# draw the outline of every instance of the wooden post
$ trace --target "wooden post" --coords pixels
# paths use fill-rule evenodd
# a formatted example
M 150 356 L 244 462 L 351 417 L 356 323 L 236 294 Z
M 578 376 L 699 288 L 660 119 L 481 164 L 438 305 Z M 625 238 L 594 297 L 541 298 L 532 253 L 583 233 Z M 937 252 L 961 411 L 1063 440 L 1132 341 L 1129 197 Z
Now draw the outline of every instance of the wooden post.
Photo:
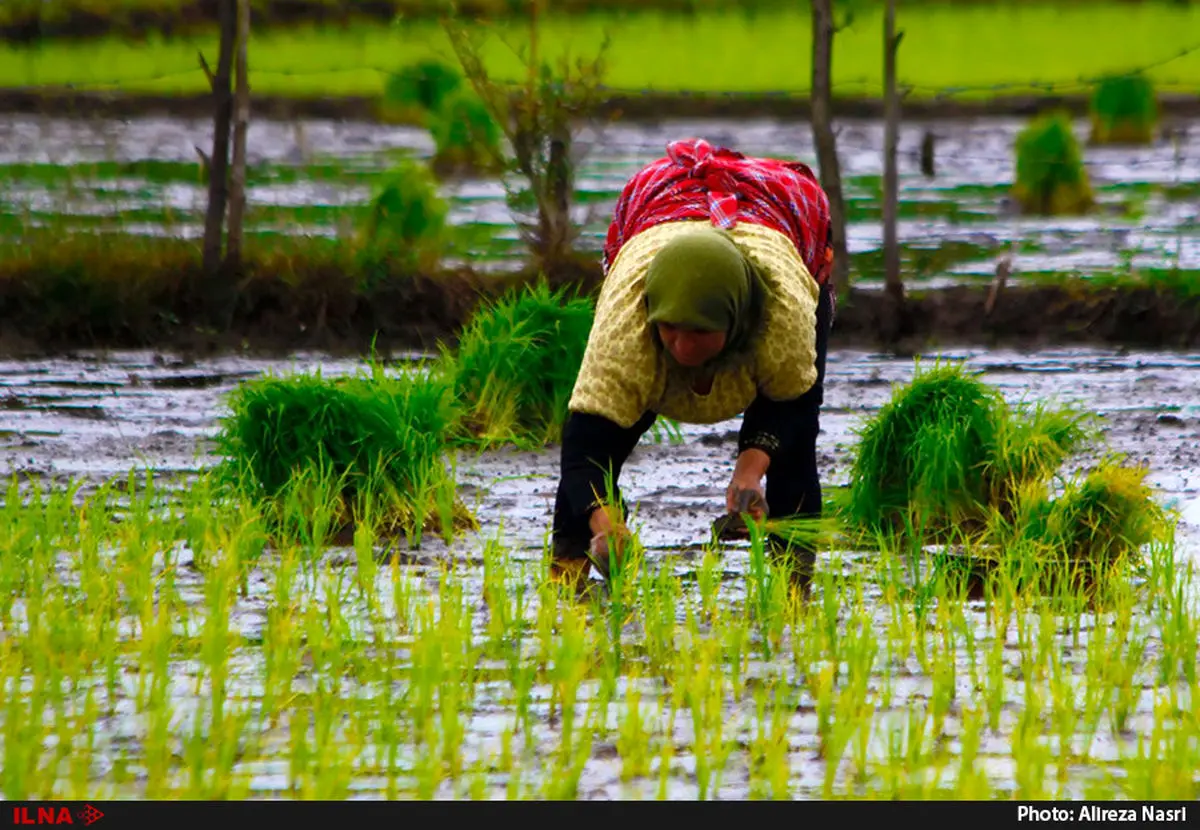
M 898 189 L 897 148 L 900 116 L 899 99 L 896 86 L 896 54 L 901 38 L 895 34 L 895 0 L 886 0 L 884 41 L 885 49 L 884 79 L 885 83 L 885 121 L 883 195 L 883 234 L 885 277 L 885 289 L 895 302 L 895 313 L 900 313 L 903 296 L 903 287 L 897 229 L 898 213 Z
M 219 13 L 220 44 L 217 70 L 212 79 L 214 114 L 213 150 L 210 158 L 209 175 L 209 194 L 203 248 L 203 266 L 205 274 L 212 277 L 217 275 L 221 262 L 223 228 L 227 205 L 230 131 L 232 111 L 231 71 L 237 27 L 236 0 L 220 0 Z
M 238 14 L 236 68 L 236 87 L 233 126 L 233 140 L 226 264 L 231 273 L 236 273 L 241 266 L 244 217 L 246 204 L 246 144 L 249 116 L 249 92 L 247 55 L 250 30 L 250 0 L 236 0 Z
M 832 122 L 832 57 L 834 30 L 832 0 L 812 0 L 813 51 L 812 56 L 812 127 L 814 143 L 816 147 L 821 184 L 827 195 L 830 207 L 832 244 L 834 256 L 832 277 L 841 295 L 848 289 L 849 263 L 847 251 L 845 212 L 839 162 Z
M 920 154 L 920 160 L 922 173 L 929 178 L 935 177 L 935 138 L 932 131 L 926 131 L 923 136 Z

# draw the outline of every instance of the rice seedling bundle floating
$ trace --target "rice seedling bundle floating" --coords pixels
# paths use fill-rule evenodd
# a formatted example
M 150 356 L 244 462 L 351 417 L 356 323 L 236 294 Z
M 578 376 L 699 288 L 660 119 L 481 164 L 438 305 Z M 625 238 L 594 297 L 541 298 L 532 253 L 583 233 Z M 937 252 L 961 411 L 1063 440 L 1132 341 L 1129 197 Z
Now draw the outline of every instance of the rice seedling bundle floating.
M 1043 215 L 1081 214 L 1091 209 L 1095 203 L 1088 175 L 1083 163 L 1081 149 L 1073 132 L 1070 118 L 1063 113 L 1039 117 L 1018 134 L 1015 145 L 1016 163 L 1016 179 L 1012 192 L 1024 213 Z
M 1101 80 L 1094 91 L 1090 107 L 1092 129 L 1090 140 L 1098 144 L 1144 144 L 1152 142 L 1159 117 L 1159 111 L 1153 83 L 1142 74 L 1105 77 Z
M 222 484 L 266 510 L 278 531 L 312 535 L 325 510 L 328 532 L 315 532 L 314 544 L 329 541 L 366 520 L 384 534 L 415 533 L 437 526 L 445 535 L 452 527 L 473 526 L 474 520 L 455 497 L 455 483 L 446 463 L 446 439 L 458 415 L 452 387 L 441 373 L 411 371 L 398 377 L 388 376 L 375 364 L 369 373 L 329 380 L 318 373 L 265 378 L 240 385 L 230 396 L 231 413 L 224 421 L 215 442 L 224 458 L 217 475 Z
M 527 446 L 540 446 L 559 440 L 568 405 L 594 320 L 594 302 L 588 297 L 574 294 L 569 288 L 551 289 L 543 280 L 535 284 L 516 289 L 479 308 L 464 327 L 454 351 L 443 346 L 442 355 L 464 415 L 457 432 L 458 439 L 483 445 L 507 442 Z

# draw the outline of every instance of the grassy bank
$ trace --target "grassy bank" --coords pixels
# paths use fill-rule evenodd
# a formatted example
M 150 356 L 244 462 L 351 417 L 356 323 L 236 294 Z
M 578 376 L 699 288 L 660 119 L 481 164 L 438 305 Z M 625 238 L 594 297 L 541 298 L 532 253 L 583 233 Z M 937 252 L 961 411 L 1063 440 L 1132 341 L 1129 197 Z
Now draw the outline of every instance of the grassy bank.
M 193 349 L 284 351 L 301 347 L 360 353 L 371 347 L 434 349 L 440 341 L 452 340 L 479 302 L 539 276 L 526 269 L 497 274 L 461 268 L 414 272 L 352 244 L 316 237 L 257 235 L 248 240 L 243 274 L 225 297 L 203 276 L 198 242 L 170 237 L 118 237 L 81 233 L 62 237 L 45 230 L 27 232 L 22 242 L 0 245 L 0 315 L 4 319 L 2 349 L 11 353 L 94 347 L 174 347 Z M 1187 348 L 1200 340 L 1200 298 L 1194 273 L 1164 269 L 1101 278 L 1045 274 L 1004 290 L 990 313 L 984 313 L 991 287 L 987 281 L 945 289 L 912 289 L 910 343 L 1084 343 L 1127 344 Z M 879 290 L 860 286 L 852 290 L 841 305 L 834 336 L 841 344 L 876 342 L 884 306 Z M 592 292 L 601 276 L 593 258 L 584 257 L 567 273 L 549 275 L 555 285 L 569 284 Z
M 1175 57 L 1195 43 L 1200 27 L 1200 7 L 1194 5 L 1105 3 L 1093 5 L 919 6 L 902 10 L 897 24 L 905 33 L 898 64 L 900 83 L 916 103 L 948 96 L 975 101 L 998 95 L 1085 93 L 1090 87 L 1082 79 L 1144 67 L 1163 94 L 1193 91 L 1200 82 L 1200 50 Z M 545 19 L 542 38 L 548 56 L 594 54 L 606 33 L 612 36 L 606 85 L 615 90 L 728 93 L 803 91 L 810 87 L 811 22 L 806 8 L 792 6 L 750 14 L 709 11 L 691 18 L 665 12 L 559 14 Z M 378 96 L 390 73 L 426 58 L 450 56 L 444 35 L 434 21 L 415 21 L 396 26 L 356 24 L 335 28 L 310 27 L 257 33 L 251 45 L 252 85 L 257 95 L 297 97 Z M 215 62 L 216 37 L 207 34 L 184 38 L 148 37 L 139 43 L 116 38 L 83 43 L 49 41 L 32 48 L 12 44 L 0 51 L 0 87 L 71 87 L 125 93 L 183 95 L 203 93 L 207 82 L 195 59 L 198 47 Z M 882 88 L 881 11 L 869 5 L 839 37 L 834 59 L 834 92 L 838 97 L 877 96 Z M 521 63 L 495 36 L 486 47 L 487 65 L 498 77 L 521 78 Z M 525 35 L 520 24 L 499 23 L 495 34 L 519 39 Z

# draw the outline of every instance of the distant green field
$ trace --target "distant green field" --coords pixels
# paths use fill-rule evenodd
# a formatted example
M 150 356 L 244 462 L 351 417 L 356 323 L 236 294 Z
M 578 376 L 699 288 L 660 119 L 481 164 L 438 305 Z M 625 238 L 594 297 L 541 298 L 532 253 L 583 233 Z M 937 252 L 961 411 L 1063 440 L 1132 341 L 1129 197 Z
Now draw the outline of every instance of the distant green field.
M 1200 5 L 1160 4 L 1022 5 L 989 6 L 922 6 L 900 9 L 897 26 L 905 33 L 898 60 L 899 78 L 911 97 L 926 99 L 950 94 L 967 99 L 1034 92 L 1078 93 L 1088 90 L 1082 79 L 1145 67 L 1164 93 L 1200 90 L 1200 47 L 1179 58 L 1182 50 L 1200 45 Z M 692 17 L 653 11 L 564 15 L 545 20 L 542 41 L 552 53 L 586 57 L 594 55 L 606 31 L 611 37 L 606 84 L 614 89 L 727 93 L 807 90 L 810 86 L 811 26 L 807 6 L 753 14 L 709 12 Z M 308 28 L 257 35 L 250 49 L 252 87 L 256 93 L 299 97 L 380 94 L 388 72 L 430 56 L 450 57 L 447 41 L 435 22 L 413 22 L 398 26 L 360 24 L 346 28 Z M 113 38 L 83 43 L 51 41 L 34 48 L 0 47 L 0 85 L 14 87 L 71 85 L 82 89 L 181 94 L 205 92 L 205 79 L 197 63 L 197 48 L 215 65 L 216 41 L 213 37 L 131 42 Z M 877 5 L 871 4 L 836 39 L 834 62 L 835 95 L 877 97 L 882 87 L 882 17 Z M 488 40 L 488 65 L 501 77 L 518 78 L 520 63 L 509 48 L 495 36 Z M 508 24 L 494 31 L 520 44 L 524 31 Z

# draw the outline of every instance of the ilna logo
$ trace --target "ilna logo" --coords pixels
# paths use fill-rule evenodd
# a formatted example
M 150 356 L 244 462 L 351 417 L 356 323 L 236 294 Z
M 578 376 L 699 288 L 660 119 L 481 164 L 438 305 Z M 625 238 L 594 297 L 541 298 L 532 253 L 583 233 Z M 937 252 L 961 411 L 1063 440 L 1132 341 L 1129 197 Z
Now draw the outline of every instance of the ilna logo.
M 89 804 L 85 806 L 74 814 L 66 807 L 13 807 L 13 825 L 73 825 L 77 823 L 88 827 L 103 817 L 103 813 Z

